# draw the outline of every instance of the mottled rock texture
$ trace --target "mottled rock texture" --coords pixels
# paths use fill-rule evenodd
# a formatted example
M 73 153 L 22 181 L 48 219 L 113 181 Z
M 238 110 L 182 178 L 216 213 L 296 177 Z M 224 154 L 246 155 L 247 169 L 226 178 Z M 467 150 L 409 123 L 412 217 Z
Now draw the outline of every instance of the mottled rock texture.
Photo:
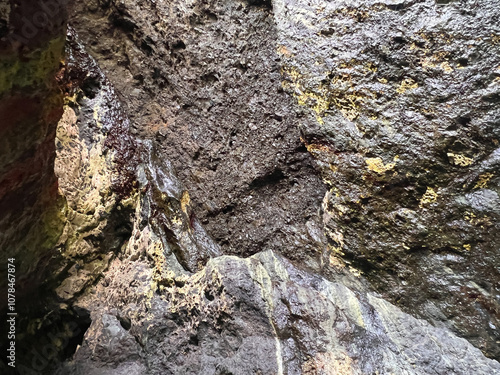
M 308 262 L 312 267 L 319 268 L 318 249 L 326 248 L 319 211 L 326 190 L 313 168 L 312 159 L 301 142 L 297 124 L 302 112 L 281 86 L 280 61 L 276 53 L 277 31 L 272 12 L 265 2 L 212 1 L 163 2 L 135 1 L 81 2 L 72 21 L 89 50 L 97 59 L 128 107 L 133 129 L 140 137 L 153 138 L 161 155 L 170 160 L 183 184 L 189 188 L 194 213 L 226 253 L 247 256 L 262 250 L 278 248 L 290 258 Z
M 175 276 L 149 299 L 145 296 L 152 272 L 141 260 L 133 268 L 116 259 L 111 268 L 112 284 L 106 286 L 114 291 L 109 295 L 102 282 L 96 287 L 97 300 L 109 305 L 106 312 L 96 309 L 92 324 L 73 360 L 62 367 L 56 374 L 81 374 L 104 375 L 128 373 L 137 374 L 350 374 L 492 374 L 500 371 L 500 363 L 485 357 L 465 339 L 459 339 L 447 330 L 432 327 L 429 323 L 409 316 L 393 305 L 371 294 L 357 290 L 356 283 L 345 278 L 342 283 L 329 281 L 317 275 L 302 271 L 274 252 L 266 251 L 245 259 L 226 255 L 210 260 L 203 270 L 191 276 Z M 136 280 L 126 293 L 118 293 L 130 280 Z M 131 326 L 124 317 L 131 318 Z M 90 298 L 84 303 L 95 303 Z
M 58 112 L 48 141 L 53 146 L 44 149 L 43 157 L 53 162 L 44 169 L 28 160 L 30 168 L 36 168 L 36 173 L 31 171 L 34 185 L 43 192 L 47 180 L 53 181 L 53 192 L 39 204 L 16 213 L 24 225 L 28 225 L 37 237 L 27 235 L 15 226 L 16 221 L 9 222 L 17 236 L 26 236 L 18 242 L 23 251 L 15 252 L 15 247 L 5 247 L 6 252 L 18 262 L 16 293 L 19 314 L 17 326 L 18 356 L 19 371 L 48 371 L 50 361 L 63 359 L 72 353 L 89 323 L 88 311 L 72 309 L 73 300 L 101 277 L 109 262 L 121 249 L 122 245 L 130 237 L 137 190 L 136 171 L 137 167 L 136 144 L 128 133 L 128 122 L 115 98 L 113 90 L 94 62 L 79 45 L 73 32 L 63 29 L 63 47 L 67 37 L 65 62 L 62 53 L 57 55 L 58 83 L 52 87 L 59 99 L 55 104 L 47 95 L 38 98 L 39 103 L 51 103 Z M 23 185 L 16 192 L 20 195 L 14 203 L 25 202 L 30 190 Z M 35 240 L 47 232 L 53 236 L 41 243 Z M 49 222 L 43 219 L 48 213 L 55 217 Z M 5 141 L 14 142 L 10 135 Z M 38 220 L 44 225 L 40 230 Z M 27 142 L 25 137 L 19 143 Z
M 106 286 L 113 277 L 106 276 L 111 262 L 116 258 L 124 260 L 134 269 L 141 265 L 138 259 L 144 262 L 149 273 L 144 295 L 150 297 L 159 285 L 169 281 L 164 269 L 166 263 L 170 264 L 169 271 L 179 275 L 202 268 L 208 258 L 220 255 L 219 246 L 211 240 L 197 219 L 190 216 L 189 194 L 173 175 L 173 170 L 169 162 L 159 159 L 151 142 L 143 142 L 133 139 L 129 133 L 129 120 L 112 86 L 94 61 L 85 51 L 71 28 L 67 34 L 66 59 L 60 81 L 60 86 L 65 95 L 64 111 L 57 127 L 55 172 L 59 179 L 60 192 L 67 201 L 62 222 L 65 226 L 57 240 L 56 250 L 61 254 L 51 276 L 47 280 L 53 289 L 39 294 L 40 306 L 36 306 L 32 314 L 23 316 L 18 326 L 19 332 L 18 342 L 22 345 L 17 351 L 19 373 L 53 374 L 55 364 L 72 356 L 92 321 L 97 307 L 101 302 L 108 308 L 105 297 L 95 299 L 93 287 L 100 281 Z M 81 302 L 90 296 L 91 300 L 88 305 Z M 98 330 L 98 334 L 106 334 L 105 330 Z
M 499 246 L 498 149 L 500 53 L 499 11 L 492 0 L 452 2 L 416 1 L 317 1 L 295 0 L 255 1 L 90 1 L 76 3 L 66 43 L 66 56 L 59 75 L 59 102 L 43 101 L 59 113 L 52 134 L 53 150 L 45 156 L 57 160 L 39 173 L 40 192 L 59 178 L 59 191 L 66 203 L 47 249 L 57 253 L 47 293 L 40 294 L 40 305 L 23 319 L 18 373 L 70 375 L 169 374 L 500 374 L 498 343 L 498 252 Z M 21 212 L 25 225 L 32 225 L 35 208 Z M 34 251 L 28 267 L 38 271 L 40 254 Z M 55 70 L 36 70 L 43 79 L 53 80 Z M 0 1 L 0 11 L 12 8 Z M 15 142 L 14 132 L 4 139 Z M 30 190 L 20 185 L 20 195 Z
M 276 0 L 273 5 L 280 36 L 280 51 L 286 78 L 284 85 L 311 114 L 302 123 L 305 143 L 316 159 L 324 181 L 330 189 L 325 198 L 325 227 L 332 248 L 339 256 L 364 273 L 375 289 L 408 312 L 427 319 L 438 326 L 446 326 L 468 339 L 487 354 L 498 359 L 500 355 L 499 253 L 500 249 L 499 147 L 500 127 L 500 10 L 494 1 L 437 2 L 433 1 L 345 1 L 323 2 Z
M 323 273 L 338 265 L 337 258 L 365 274 L 374 288 L 410 312 L 461 334 L 491 356 L 498 357 L 498 289 L 499 209 L 497 165 L 499 106 L 498 11 L 492 1 L 437 3 L 433 1 L 341 2 L 276 1 L 272 4 L 218 1 L 161 4 L 118 2 L 81 4 L 74 21 L 87 45 L 92 49 L 127 103 L 138 135 L 155 138 L 163 154 L 171 160 L 184 184 L 190 188 L 194 212 L 226 253 L 248 255 L 270 247 Z M 323 223 L 317 218 L 322 191 L 299 142 L 298 126 L 306 149 L 316 158 L 316 166 L 329 190 L 323 203 Z M 281 90 L 279 84 L 296 99 L 297 107 Z M 322 231 L 322 224 L 329 239 L 327 251 Z

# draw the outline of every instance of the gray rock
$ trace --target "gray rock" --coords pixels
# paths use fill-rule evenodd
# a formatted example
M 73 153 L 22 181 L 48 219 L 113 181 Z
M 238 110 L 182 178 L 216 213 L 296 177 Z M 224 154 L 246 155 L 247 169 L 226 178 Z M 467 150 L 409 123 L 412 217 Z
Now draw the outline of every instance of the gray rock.
M 59 126 L 57 172 L 70 209 L 59 249 L 66 262 L 50 282 L 59 296 L 41 301 L 48 306 L 32 322 L 35 342 L 45 349 L 44 336 L 62 328 L 41 371 L 48 374 L 386 374 L 500 374 L 498 359 L 498 293 L 499 205 L 498 148 L 499 10 L 492 0 L 453 2 L 416 1 L 326 1 L 318 0 L 145 2 L 128 1 L 78 2 L 72 21 L 95 60 L 91 58 L 70 30 L 65 84 L 71 97 Z
M 286 89 L 308 113 L 302 124 L 303 137 L 309 149 L 317 159 L 317 166 L 330 190 L 324 202 L 326 232 L 335 254 L 364 274 L 374 288 L 407 312 L 426 319 L 439 326 L 443 324 L 469 340 L 489 356 L 499 359 L 499 331 L 490 328 L 499 324 L 499 272 L 500 226 L 498 206 L 499 180 L 498 154 L 500 106 L 498 101 L 500 53 L 498 22 L 500 13 L 495 1 L 437 2 L 433 1 L 335 1 L 275 0 L 273 6 L 277 26 Z M 469 287 L 471 282 L 482 286 L 481 290 Z M 448 256 L 459 259 L 450 262 Z

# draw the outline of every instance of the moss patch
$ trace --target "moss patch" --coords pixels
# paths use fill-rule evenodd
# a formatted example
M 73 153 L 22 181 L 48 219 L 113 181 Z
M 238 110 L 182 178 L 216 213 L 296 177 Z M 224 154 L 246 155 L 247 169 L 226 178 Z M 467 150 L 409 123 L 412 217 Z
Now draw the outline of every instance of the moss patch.
M 45 48 L 38 49 L 30 53 L 22 59 L 15 55 L 11 55 L 6 57 L 0 58 L 0 96 L 15 87 L 21 87 L 38 86 L 43 84 L 57 68 L 62 58 L 65 42 L 65 36 L 52 40 L 47 44 Z

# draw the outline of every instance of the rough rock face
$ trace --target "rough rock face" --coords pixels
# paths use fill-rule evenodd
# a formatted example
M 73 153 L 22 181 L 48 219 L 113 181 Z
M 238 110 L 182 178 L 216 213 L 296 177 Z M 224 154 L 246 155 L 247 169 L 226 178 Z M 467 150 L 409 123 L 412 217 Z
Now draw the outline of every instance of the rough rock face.
M 177 274 L 195 271 L 206 263 L 208 258 L 220 255 L 219 247 L 208 236 L 199 221 L 190 217 L 189 195 L 173 175 L 169 161 L 159 160 L 150 142 L 139 142 L 131 138 L 129 132 L 129 119 L 125 114 L 113 88 L 93 59 L 85 51 L 71 28 L 68 33 L 66 60 L 60 86 L 65 91 L 64 113 L 57 127 L 55 171 L 59 178 L 60 190 L 67 202 L 64 219 L 64 229 L 58 240 L 57 249 L 61 254 L 59 268 L 54 270 L 50 280 L 55 295 L 43 295 L 42 306 L 35 309 L 32 315 L 25 316 L 19 325 L 21 348 L 17 351 L 20 373 L 52 374 L 54 365 L 72 356 L 94 318 L 96 301 L 92 287 L 101 280 L 106 286 L 110 277 L 102 279 L 114 258 L 125 259 L 131 267 L 137 267 L 136 260 L 145 258 L 146 268 L 151 276 L 146 286 L 146 295 L 151 294 L 164 279 L 163 263 L 168 263 Z M 78 301 L 90 297 L 92 302 L 85 306 Z
M 271 9 L 264 2 L 212 1 L 179 2 L 113 1 L 97 6 L 97 2 L 81 2 L 72 21 L 88 48 L 97 59 L 127 105 L 134 131 L 142 137 L 154 137 L 162 156 L 171 161 L 181 181 L 189 189 L 195 215 L 226 253 L 248 256 L 264 249 L 278 248 L 290 258 L 308 262 L 311 267 L 319 268 L 318 249 L 326 248 L 319 211 L 326 190 L 313 168 L 312 159 L 301 142 L 297 124 L 302 111 L 282 89 L 279 59 L 276 50 L 277 31 Z
M 500 374 L 498 358 L 498 153 L 498 29 L 499 12 L 491 1 L 438 4 L 432 1 L 326 1 L 286 0 L 264 1 L 89 1 L 77 3 L 66 41 L 66 57 L 58 79 L 65 101 L 46 101 L 61 117 L 53 138 L 57 159 L 41 178 L 54 183 L 53 167 L 66 203 L 47 249 L 58 254 L 39 305 L 21 323 L 18 374 L 98 375 L 141 374 Z M 32 270 L 39 270 L 39 253 L 33 252 Z M 51 81 L 55 70 L 39 71 Z M 0 104 L 9 103 L 10 94 L 0 97 Z M 30 192 L 26 186 L 19 186 L 20 194 Z M 26 226 L 35 220 L 24 214 Z M 13 132 L 5 140 L 16 141 Z
M 325 198 L 325 227 L 333 251 L 365 274 L 375 288 L 407 311 L 429 320 L 439 326 L 448 326 L 492 357 L 500 358 L 499 250 L 500 246 L 499 150 L 500 124 L 500 59 L 499 8 L 493 0 L 438 3 L 431 1 L 349 1 L 321 2 L 277 0 L 273 3 L 280 36 L 280 51 L 286 77 L 285 86 L 310 113 L 309 119 L 302 122 L 305 141 L 330 189 Z
M 34 248 L 39 243 L 31 242 L 26 248 L 27 255 L 19 258 L 20 264 L 32 267 L 37 279 L 28 280 L 37 298 L 23 296 L 29 289 L 21 283 L 17 284 L 17 296 L 21 313 L 17 324 L 18 362 L 21 370 L 48 370 L 50 361 L 63 359 L 72 353 L 89 324 L 89 315 L 87 311 L 74 309 L 72 305 L 75 298 L 100 278 L 102 273 L 130 235 L 134 206 L 134 199 L 137 195 L 136 182 L 137 159 L 135 152 L 135 143 L 128 134 L 128 122 L 115 98 L 113 90 L 94 62 L 77 43 L 75 34 L 69 30 L 66 51 L 67 56 L 58 78 L 58 92 L 61 99 L 57 105 L 60 120 L 52 134 L 52 161 L 57 156 L 49 171 L 58 176 L 59 194 L 65 205 L 58 216 L 59 222 L 49 224 L 51 231 L 59 230 L 42 249 Z M 38 251 L 47 252 L 41 259 L 47 262 L 47 269 L 36 263 Z M 52 195 L 52 202 L 48 201 L 40 208 L 46 210 L 57 201 Z M 24 277 L 29 275 L 20 266 L 16 272 Z M 26 224 L 31 224 L 32 217 L 26 215 L 22 218 Z M 46 170 L 35 183 L 44 183 Z M 20 193 L 26 193 L 26 189 L 21 186 Z M 58 340 L 67 343 L 63 345 L 57 344 Z M 45 233 L 38 229 L 35 233 Z M 63 95 L 66 103 L 63 108 Z M 31 209 L 30 214 L 38 211 Z
M 0 214 L 0 255 L 5 265 L 8 258 L 16 258 L 18 298 L 31 293 L 45 280 L 57 263 L 53 260 L 58 256 L 54 246 L 63 228 L 62 214 L 63 202 L 57 193 L 57 181 L 54 173 L 55 137 L 57 123 L 62 113 L 62 96 L 55 80 L 63 55 L 67 14 L 65 7 L 57 7 L 51 19 L 43 23 L 37 23 L 37 15 L 41 10 L 40 5 L 23 2 L 14 7 L 14 2 L 1 0 L 0 5 Z M 1 295 L 6 296 L 7 277 L 2 273 L 0 284 Z M 0 312 L 6 308 L 7 298 L 0 300 Z
M 335 268 L 339 261 L 328 264 L 330 254 L 364 273 L 377 290 L 412 313 L 455 330 L 490 355 L 498 356 L 498 296 L 498 196 L 495 188 L 498 112 L 498 13 L 493 2 L 437 4 L 433 2 L 339 2 L 275 1 L 272 9 L 264 4 L 219 1 L 164 5 L 128 2 L 82 5 L 74 21 L 130 107 L 136 133 L 156 136 L 158 147 L 171 160 L 184 184 L 190 188 L 194 212 L 226 253 L 247 255 L 263 249 L 276 248 L 289 258 L 305 261 L 314 269 Z M 322 192 L 298 143 L 296 125 L 300 125 L 303 139 L 329 189 L 324 201 L 324 222 L 330 245 L 327 253 L 317 213 Z M 298 110 L 280 90 L 276 49 L 281 58 L 285 89 L 297 99 Z
M 463 339 L 459 339 L 447 330 L 432 327 L 429 323 L 412 317 L 382 299 L 346 286 L 347 278 L 342 283 L 329 281 L 319 276 L 302 271 L 272 251 L 266 251 L 246 259 L 228 256 L 212 259 L 202 271 L 191 276 L 175 276 L 152 296 L 144 308 L 151 270 L 144 266 L 133 268 L 117 260 L 112 267 L 111 275 L 122 274 L 120 282 L 118 277 L 107 287 L 115 291 L 105 299 L 107 304 L 116 308 L 107 312 L 93 315 L 93 322 L 72 362 L 65 365 L 57 374 L 203 374 L 432 374 L 492 374 L 500 371 L 500 363 L 482 356 L 479 350 Z M 136 281 L 128 287 L 130 293 L 117 293 L 131 280 Z M 102 282 L 96 289 L 99 297 L 107 292 Z
M 57 156 L 55 167 L 61 191 L 67 200 L 66 225 L 59 241 L 62 253 L 66 259 L 66 274 L 63 283 L 57 287 L 56 292 L 61 299 L 69 300 L 79 293 L 95 280 L 106 267 L 109 261 L 130 237 L 134 204 L 137 194 L 136 170 L 138 162 L 137 145 L 128 132 L 129 122 L 116 99 L 114 90 L 102 73 L 95 62 L 80 45 L 74 32 L 70 29 L 68 34 L 67 57 L 64 73 L 64 83 L 66 102 L 63 115 L 58 125 L 56 138 Z

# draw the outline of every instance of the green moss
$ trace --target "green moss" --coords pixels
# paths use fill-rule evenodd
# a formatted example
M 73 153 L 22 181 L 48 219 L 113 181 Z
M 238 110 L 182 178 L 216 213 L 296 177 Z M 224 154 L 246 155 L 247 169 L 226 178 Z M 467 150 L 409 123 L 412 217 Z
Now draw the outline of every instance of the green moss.
M 0 96 L 15 87 L 24 87 L 37 86 L 43 84 L 52 73 L 57 69 L 62 58 L 65 41 L 65 37 L 60 37 L 50 41 L 45 47 L 32 52 L 22 60 L 16 55 L 11 55 L 0 59 Z
M 66 213 L 68 208 L 66 199 L 59 195 L 57 202 L 49 209 L 43 214 L 41 220 L 43 231 L 44 240 L 43 238 L 42 248 L 49 249 L 53 249 L 59 240 L 63 232 L 66 220 Z

